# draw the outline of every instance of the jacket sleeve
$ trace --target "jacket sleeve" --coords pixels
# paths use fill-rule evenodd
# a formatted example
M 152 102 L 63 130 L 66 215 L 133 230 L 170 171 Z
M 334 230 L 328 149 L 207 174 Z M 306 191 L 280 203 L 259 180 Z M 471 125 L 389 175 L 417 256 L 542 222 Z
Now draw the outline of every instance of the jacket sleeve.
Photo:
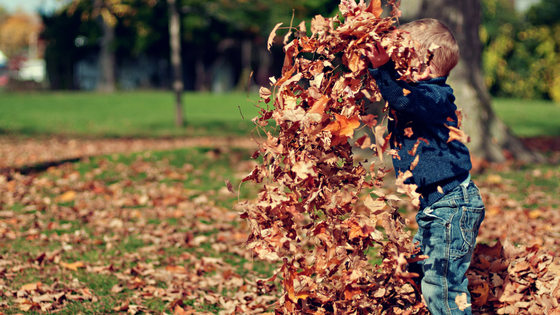
M 455 114 L 455 108 L 452 108 L 448 105 L 454 103 L 455 98 L 452 93 L 442 93 L 442 87 L 436 84 L 410 84 L 405 81 L 398 79 L 401 77 L 395 69 L 395 64 L 390 61 L 378 69 L 369 69 L 370 73 L 375 80 L 385 101 L 387 101 L 390 107 L 399 113 L 407 115 L 427 122 L 444 119 Z

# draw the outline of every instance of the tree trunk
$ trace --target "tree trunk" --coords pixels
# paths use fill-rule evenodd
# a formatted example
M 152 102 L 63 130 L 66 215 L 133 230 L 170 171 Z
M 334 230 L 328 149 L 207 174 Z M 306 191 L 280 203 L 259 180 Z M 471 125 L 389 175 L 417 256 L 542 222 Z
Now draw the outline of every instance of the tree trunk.
M 103 33 L 103 36 L 100 44 L 99 61 L 99 67 L 100 73 L 97 90 L 108 93 L 111 93 L 115 91 L 116 81 L 115 69 L 116 65 L 116 58 L 113 43 L 115 39 L 115 29 L 113 25 L 110 25 L 106 22 L 101 14 L 97 15 L 97 21 L 101 28 Z M 95 7 L 99 10 L 103 5 L 103 1 L 99 0 L 95 0 Z
M 260 45 L 259 50 L 259 67 L 256 78 L 257 84 L 260 86 L 270 86 L 269 76 L 270 78 L 270 68 L 272 64 L 272 56 L 270 52 L 266 48 L 264 45 Z
M 456 68 L 451 71 L 449 82 L 455 93 L 457 107 L 462 109 L 464 116 L 463 127 L 472 140 L 468 145 L 469 149 L 474 156 L 493 162 L 503 162 L 509 157 L 528 162 L 541 162 L 545 159 L 539 154 L 531 151 L 516 137 L 509 130 L 494 113 L 491 107 L 491 97 L 483 82 L 483 78 L 481 62 L 482 46 L 479 36 L 479 28 L 481 21 L 481 6 L 479 0 L 464 1 L 450 0 L 427 0 L 421 1 L 421 5 L 413 4 L 411 0 L 402 1 L 403 18 L 410 20 L 424 18 L 435 18 L 446 24 L 455 36 L 460 48 L 461 58 Z M 417 12 L 407 12 L 408 2 L 412 8 L 416 7 Z
M 251 77 L 252 45 L 251 39 L 246 38 L 242 40 L 241 51 L 241 63 L 242 69 L 236 89 L 239 91 L 245 91 L 250 89 L 251 82 L 250 81 Z
M 176 116 L 176 127 L 182 127 L 184 123 L 183 118 L 182 98 L 183 88 L 181 50 L 180 27 L 180 18 L 176 3 L 176 0 L 167 0 L 169 11 L 169 26 L 171 54 L 171 63 L 173 71 L 173 89 L 175 94 Z
M 203 55 L 203 51 L 199 51 L 196 56 L 195 65 L 195 90 L 198 91 L 204 91 L 208 90 L 208 87 L 206 83 L 207 81 L 206 69 L 205 68 Z

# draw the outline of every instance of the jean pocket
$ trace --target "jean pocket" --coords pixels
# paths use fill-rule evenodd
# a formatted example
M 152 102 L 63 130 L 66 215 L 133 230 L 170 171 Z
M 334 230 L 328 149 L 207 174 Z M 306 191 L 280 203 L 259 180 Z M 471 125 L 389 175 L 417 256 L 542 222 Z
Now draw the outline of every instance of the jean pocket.
M 451 253 L 454 256 L 465 256 L 469 251 L 473 250 L 476 242 L 476 238 L 478 234 L 479 228 L 484 218 L 485 211 L 484 207 L 480 207 L 472 208 L 463 206 L 459 224 L 460 229 L 459 230 L 455 229 L 454 233 L 458 232 L 460 231 L 460 235 L 454 235 L 452 243 L 456 246 L 452 246 Z

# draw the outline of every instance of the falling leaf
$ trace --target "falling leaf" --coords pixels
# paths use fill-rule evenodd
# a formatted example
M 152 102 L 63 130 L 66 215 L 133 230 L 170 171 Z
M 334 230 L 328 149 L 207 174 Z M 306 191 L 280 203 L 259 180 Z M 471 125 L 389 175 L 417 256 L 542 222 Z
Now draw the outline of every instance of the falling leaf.
M 229 179 L 226 179 L 225 182 L 227 188 L 229 192 L 234 193 L 233 185 L 231 183 Z
M 449 137 L 449 138 L 447 142 L 448 143 L 452 141 L 457 140 L 465 144 L 471 141 L 468 135 L 463 131 L 455 127 L 451 126 L 445 126 L 450 130 Z
M 279 23 L 275 25 L 275 26 L 271 32 L 268 38 L 267 43 L 267 47 L 270 52 L 270 48 L 271 48 L 274 41 L 274 39 L 276 36 L 276 32 L 278 29 L 283 23 Z
M 416 155 L 415 158 L 411 164 L 410 169 L 412 172 L 418 164 L 419 162 L 420 156 L 418 155 Z
M 259 90 L 259 95 L 262 99 L 266 100 L 269 100 L 272 93 L 269 89 L 265 87 L 261 87 Z
M 376 126 L 377 124 L 376 116 L 371 114 L 368 114 L 368 115 L 360 117 L 363 123 L 367 126 L 371 128 Z
M 381 0 L 372 0 L 369 5 L 369 6 L 366 10 L 366 12 L 370 12 L 375 15 L 375 17 L 379 18 L 383 12 Z
M 404 129 L 404 132 L 405 136 L 409 137 L 409 138 L 413 135 L 413 131 L 411 127 L 408 127 Z
M 309 161 L 307 162 L 300 161 L 300 162 L 295 163 L 292 169 L 297 175 L 300 178 L 304 179 L 311 176 L 316 176 L 317 172 L 315 171 L 313 167 L 313 163 Z

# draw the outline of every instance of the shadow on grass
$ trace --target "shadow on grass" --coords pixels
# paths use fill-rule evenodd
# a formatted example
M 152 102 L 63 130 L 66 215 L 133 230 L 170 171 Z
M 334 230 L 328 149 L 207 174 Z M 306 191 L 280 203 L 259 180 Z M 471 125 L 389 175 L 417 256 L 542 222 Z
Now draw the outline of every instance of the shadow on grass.
M 6 176 L 7 179 L 10 180 L 12 179 L 12 174 L 17 173 L 24 175 L 29 175 L 41 173 L 45 171 L 51 167 L 56 167 L 62 165 L 66 163 L 74 163 L 80 161 L 82 157 L 77 157 L 79 158 L 74 158 L 54 161 L 50 161 L 39 163 L 33 165 L 29 165 L 18 167 L 12 167 L 0 168 L 0 175 Z

